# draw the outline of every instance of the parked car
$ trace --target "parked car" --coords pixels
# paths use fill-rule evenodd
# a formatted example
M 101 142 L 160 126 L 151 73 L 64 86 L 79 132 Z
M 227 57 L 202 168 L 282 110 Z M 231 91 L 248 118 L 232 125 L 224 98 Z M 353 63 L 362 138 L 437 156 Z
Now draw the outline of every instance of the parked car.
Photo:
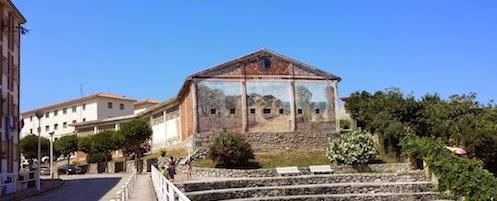
M 45 165 L 41 165 L 40 170 L 40 174 L 43 175 L 50 175 L 50 170 L 49 166 Z
M 67 165 L 67 164 L 58 168 L 58 173 L 59 175 L 64 174 L 70 174 L 68 175 L 77 174 L 82 174 L 84 173 L 82 169 L 79 167 L 72 165 Z

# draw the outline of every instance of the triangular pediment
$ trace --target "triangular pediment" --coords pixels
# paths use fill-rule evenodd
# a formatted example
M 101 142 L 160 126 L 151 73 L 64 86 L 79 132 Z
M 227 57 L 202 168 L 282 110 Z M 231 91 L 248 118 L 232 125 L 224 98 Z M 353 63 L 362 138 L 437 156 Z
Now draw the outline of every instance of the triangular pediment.
M 286 56 L 267 49 L 263 49 L 258 51 L 257 51 L 229 61 L 212 67 L 194 74 L 189 77 L 194 78 L 224 77 L 251 76 L 283 76 L 306 77 L 313 77 L 331 80 L 339 80 L 341 79 L 337 76 L 319 69 Z

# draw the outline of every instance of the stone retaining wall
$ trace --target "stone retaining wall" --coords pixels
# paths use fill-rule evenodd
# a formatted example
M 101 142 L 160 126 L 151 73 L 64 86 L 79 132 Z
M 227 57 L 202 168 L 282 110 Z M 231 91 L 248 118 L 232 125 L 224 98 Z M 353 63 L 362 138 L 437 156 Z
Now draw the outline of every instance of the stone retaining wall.
M 207 168 L 193 167 L 192 175 L 196 177 L 271 177 L 278 176 L 276 170 L 277 169 L 233 169 L 211 168 Z M 349 173 L 368 172 L 391 173 L 398 173 L 407 172 L 411 169 L 409 163 L 385 163 L 383 164 L 372 164 L 364 166 L 360 168 L 355 168 L 351 166 L 331 166 L 335 173 Z M 308 167 L 299 168 L 304 176 L 310 174 Z M 184 167 L 179 167 L 181 172 Z
M 364 173 L 342 174 L 303 176 L 280 177 L 258 178 L 222 179 L 223 180 L 196 182 L 191 181 L 176 183 L 174 184 L 184 192 L 200 191 L 204 190 L 223 189 L 269 186 L 284 186 L 295 185 L 318 184 L 353 183 L 376 182 L 404 182 L 427 181 L 422 171 L 412 171 L 408 173 Z
M 242 198 L 249 198 L 253 197 L 256 198 L 272 196 L 285 196 L 308 195 L 337 194 L 370 194 L 375 192 L 392 193 L 408 193 L 425 192 L 434 186 L 428 182 L 416 182 L 394 183 L 376 183 L 349 183 L 331 184 L 309 185 L 276 186 L 269 187 L 253 188 L 218 189 L 214 190 L 189 192 L 185 194 L 192 200 L 212 201 L 217 200 L 222 200 Z
M 328 145 L 329 139 L 336 133 L 328 131 L 317 131 L 303 132 L 300 131 L 296 132 L 252 132 L 242 133 L 255 151 L 259 151 L 279 149 L 311 149 L 324 148 Z M 205 133 L 201 133 L 195 134 L 195 149 L 203 149 L 207 148 L 212 140 L 216 137 L 216 133 L 203 132 Z

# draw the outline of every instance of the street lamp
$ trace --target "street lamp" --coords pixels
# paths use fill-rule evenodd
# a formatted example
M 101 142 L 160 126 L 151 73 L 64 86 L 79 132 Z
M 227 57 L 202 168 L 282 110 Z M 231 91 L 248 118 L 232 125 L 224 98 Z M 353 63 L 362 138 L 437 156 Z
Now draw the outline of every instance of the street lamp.
M 50 133 L 50 175 L 52 180 L 54 179 L 53 166 L 53 138 L 54 132 L 50 132 L 49 135 Z
M 41 119 L 43 116 L 43 112 L 40 110 L 39 110 L 35 112 L 35 114 L 38 119 L 38 138 L 37 163 L 37 171 L 36 186 L 38 191 L 42 190 L 41 189 L 40 182 L 40 178 L 41 170 L 40 172 L 41 160 Z

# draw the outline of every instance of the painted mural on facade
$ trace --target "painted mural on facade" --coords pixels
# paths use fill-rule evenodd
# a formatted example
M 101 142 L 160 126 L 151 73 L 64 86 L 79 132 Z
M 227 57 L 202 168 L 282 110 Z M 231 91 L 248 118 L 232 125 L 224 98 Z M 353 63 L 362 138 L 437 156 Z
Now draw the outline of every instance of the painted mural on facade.
M 321 129 L 333 129 L 333 123 L 335 120 L 335 90 L 330 82 L 322 81 L 296 81 L 295 84 L 296 114 L 297 128 L 298 130 Z
M 197 84 L 198 109 L 199 132 L 222 130 L 241 132 L 242 128 L 241 94 L 241 85 L 239 81 L 210 81 L 204 80 Z
M 289 131 L 291 128 L 291 108 L 290 92 L 291 94 L 290 86 L 288 81 L 266 81 L 252 80 L 246 82 L 247 91 L 248 123 L 250 132 L 277 131 Z

